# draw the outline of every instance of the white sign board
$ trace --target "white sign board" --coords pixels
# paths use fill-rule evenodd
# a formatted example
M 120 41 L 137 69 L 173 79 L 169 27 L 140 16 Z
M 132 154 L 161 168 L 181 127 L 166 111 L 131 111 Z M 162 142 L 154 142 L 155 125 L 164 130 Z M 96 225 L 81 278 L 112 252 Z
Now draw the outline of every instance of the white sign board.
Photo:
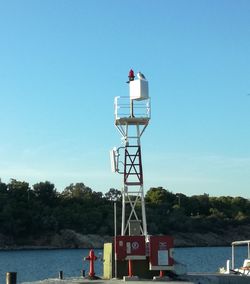
M 168 250 L 159 250 L 158 253 L 158 265 L 166 265 L 170 264 L 168 262 Z

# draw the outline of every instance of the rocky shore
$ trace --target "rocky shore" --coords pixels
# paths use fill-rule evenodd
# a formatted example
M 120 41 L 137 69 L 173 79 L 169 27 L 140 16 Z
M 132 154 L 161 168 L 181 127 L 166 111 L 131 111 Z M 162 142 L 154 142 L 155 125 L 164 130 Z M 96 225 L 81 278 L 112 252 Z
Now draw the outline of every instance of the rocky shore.
M 18 242 L 18 244 L 12 239 L 0 234 L 0 249 L 3 250 L 30 249 L 48 249 L 71 248 L 102 248 L 104 243 L 108 242 L 112 242 L 112 236 L 88 235 L 83 235 L 76 232 L 72 230 L 61 230 L 60 233 L 54 234 L 43 235 L 38 238 L 34 239 L 32 238 L 23 240 Z M 247 225 L 235 228 L 233 227 L 219 233 L 181 233 L 176 232 L 171 234 L 174 238 L 175 247 L 193 247 L 216 246 L 230 246 L 232 241 L 250 239 L 250 225 L 245 226 Z
M 219 233 L 214 233 L 210 232 L 204 233 L 177 233 L 173 234 L 175 242 L 175 246 L 178 247 L 202 247 L 206 246 L 210 247 L 217 246 L 231 246 L 232 241 L 243 240 L 249 240 L 250 238 L 250 226 L 248 225 L 244 225 L 246 226 L 241 226 L 236 228 L 234 227 L 228 228 L 227 230 L 223 230 Z

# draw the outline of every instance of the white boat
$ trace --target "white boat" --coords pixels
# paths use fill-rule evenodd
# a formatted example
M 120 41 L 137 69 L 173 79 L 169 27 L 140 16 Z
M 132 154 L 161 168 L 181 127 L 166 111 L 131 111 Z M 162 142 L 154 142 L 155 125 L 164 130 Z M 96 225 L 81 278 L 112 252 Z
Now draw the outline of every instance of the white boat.
M 250 240 L 246 240 L 244 241 L 238 241 L 232 242 L 232 251 L 231 268 L 230 265 L 230 260 L 227 260 L 226 270 L 224 267 L 219 269 L 221 270 L 218 272 L 225 274 L 236 274 L 244 276 L 250 276 Z M 244 259 L 242 267 L 236 268 L 235 267 L 235 247 L 238 246 L 242 246 L 245 245 L 247 246 L 247 257 L 248 258 Z

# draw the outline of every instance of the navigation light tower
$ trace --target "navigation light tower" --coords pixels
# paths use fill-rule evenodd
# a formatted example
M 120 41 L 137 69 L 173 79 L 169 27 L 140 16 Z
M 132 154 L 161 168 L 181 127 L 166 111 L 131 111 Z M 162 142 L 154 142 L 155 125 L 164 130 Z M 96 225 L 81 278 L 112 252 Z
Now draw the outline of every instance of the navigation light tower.
M 143 181 L 142 159 L 141 148 L 141 137 L 145 130 L 149 122 L 151 114 L 150 111 L 150 98 L 148 94 L 148 82 L 143 74 L 139 72 L 136 79 L 132 68 L 129 72 L 129 97 L 123 97 L 121 96 L 115 97 L 115 125 L 122 137 L 122 146 L 117 149 L 115 147 L 111 152 L 111 162 L 113 172 L 117 172 L 123 175 L 122 202 L 122 214 L 121 235 L 142 235 L 147 236 L 147 226 L 145 208 Z M 136 209 L 138 205 L 141 207 L 141 219 Z

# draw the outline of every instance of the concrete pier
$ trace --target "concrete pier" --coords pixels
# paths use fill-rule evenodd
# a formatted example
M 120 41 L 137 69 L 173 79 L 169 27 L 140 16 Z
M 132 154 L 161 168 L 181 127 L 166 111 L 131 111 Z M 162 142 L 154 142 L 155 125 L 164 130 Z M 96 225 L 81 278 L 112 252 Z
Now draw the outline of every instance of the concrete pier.
M 132 280 L 133 281 L 129 280 L 127 281 L 114 279 L 110 280 L 91 280 L 80 278 L 69 278 L 67 279 L 62 280 L 56 279 L 49 279 L 41 281 L 31 282 L 23 282 L 22 284 L 70 284 L 122 284 L 125 282 L 131 282 L 131 284 L 161 284 L 166 281 L 137 280 L 136 281 Z M 168 284 L 180 284 L 191 283 L 195 284 L 194 282 L 186 281 L 167 281 Z
M 245 284 L 250 283 L 250 277 L 248 276 L 244 276 L 229 274 L 209 273 L 190 273 L 183 277 L 183 278 L 192 283 L 209 284 Z
M 21 284 L 80 284 L 121 284 L 125 282 L 131 282 L 131 284 L 162 284 L 164 281 L 168 284 L 183 284 L 187 283 L 192 284 L 250 284 L 250 277 L 245 276 L 233 275 L 216 274 L 202 273 L 203 274 L 196 273 L 190 274 L 185 275 L 181 276 L 179 280 L 172 281 L 167 279 L 159 280 L 160 279 L 154 280 L 148 280 L 143 279 L 137 280 L 125 280 L 127 281 L 117 279 L 105 280 L 100 279 L 96 280 L 90 280 L 82 277 L 74 278 L 66 278 L 62 280 L 56 279 L 48 279 L 40 281 L 30 282 L 24 282 Z

